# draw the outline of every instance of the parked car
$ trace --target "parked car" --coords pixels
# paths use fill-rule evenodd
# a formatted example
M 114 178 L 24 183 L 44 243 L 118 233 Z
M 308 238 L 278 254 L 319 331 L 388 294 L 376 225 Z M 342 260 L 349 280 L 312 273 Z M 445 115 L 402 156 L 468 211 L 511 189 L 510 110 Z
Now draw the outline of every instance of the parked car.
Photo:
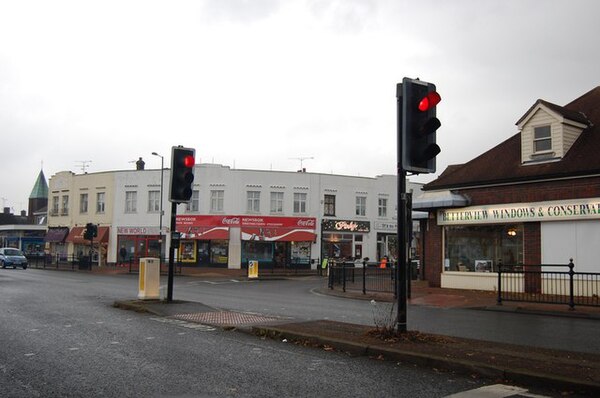
M 26 269 L 28 265 L 27 259 L 24 255 L 22 251 L 14 248 L 0 248 L 0 267 L 4 268 L 12 266 L 14 270 L 18 266 Z

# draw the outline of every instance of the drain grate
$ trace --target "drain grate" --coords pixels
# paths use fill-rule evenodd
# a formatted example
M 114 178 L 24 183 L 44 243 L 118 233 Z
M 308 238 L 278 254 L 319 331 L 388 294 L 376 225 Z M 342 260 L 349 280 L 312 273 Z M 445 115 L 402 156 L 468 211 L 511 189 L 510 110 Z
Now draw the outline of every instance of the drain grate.
M 194 322 L 213 325 L 231 326 L 242 325 L 268 323 L 280 321 L 282 319 L 255 314 L 226 311 L 218 311 L 214 312 L 208 312 L 184 314 L 180 314 L 170 317 L 178 319 Z

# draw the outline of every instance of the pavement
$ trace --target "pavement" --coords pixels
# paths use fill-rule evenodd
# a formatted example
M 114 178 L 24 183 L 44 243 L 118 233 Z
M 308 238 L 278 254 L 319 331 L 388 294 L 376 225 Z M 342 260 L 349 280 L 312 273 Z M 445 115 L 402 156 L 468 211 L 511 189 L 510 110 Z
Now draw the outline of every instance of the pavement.
M 175 300 L 170 303 L 158 300 L 119 300 L 114 303 L 115 307 L 149 313 L 156 316 L 217 327 L 227 330 L 233 330 L 319 348 L 344 352 L 354 356 L 367 356 L 377 359 L 408 363 L 480 377 L 556 389 L 562 395 L 577 394 L 600 396 L 600 355 L 547 349 L 429 334 L 411 331 L 401 335 L 385 335 L 372 326 L 322 320 L 302 322 L 292 319 L 216 309 L 201 303 Z M 431 288 L 425 282 L 417 281 L 413 283 L 409 305 L 418 305 L 449 308 L 474 308 L 493 311 L 506 311 L 550 316 L 577 317 L 600 320 L 600 307 L 577 307 L 574 311 L 565 305 L 507 302 L 500 306 L 496 304 L 496 295 L 492 292 Z M 388 294 L 363 295 L 360 291 L 331 290 L 323 287 L 319 293 L 366 300 L 393 301 L 393 296 Z M 225 269 L 195 276 L 211 278 L 231 276 Z

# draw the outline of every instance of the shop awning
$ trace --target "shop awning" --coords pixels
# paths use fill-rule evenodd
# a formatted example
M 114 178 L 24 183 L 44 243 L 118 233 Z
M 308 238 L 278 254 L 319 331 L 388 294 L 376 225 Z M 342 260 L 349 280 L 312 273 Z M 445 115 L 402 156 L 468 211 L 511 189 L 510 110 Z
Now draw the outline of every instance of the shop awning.
M 53 227 L 49 228 L 44 239 L 45 242 L 60 243 L 64 242 L 65 238 L 69 232 L 69 228 L 67 227 Z
M 460 207 L 468 206 L 469 201 L 465 196 L 446 190 L 444 191 L 427 191 L 417 197 L 413 197 L 412 209 L 417 210 L 421 210 L 441 208 Z
M 229 240 L 229 227 L 191 227 L 193 228 L 188 228 L 188 232 L 181 233 L 181 239 L 209 240 Z
M 316 240 L 316 235 L 313 229 L 289 228 L 247 227 L 241 227 L 241 239 L 248 241 L 310 241 L 312 242 Z
M 70 232 L 66 239 L 66 242 L 70 242 L 78 244 L 89 244 L 90 241 L 86 240 L 83 236 L 86 227 L 73 227 Z M 109 235 L 109 227 L 98 226 L 98 236 L 94 238 L 94 242 L 107 243 Z

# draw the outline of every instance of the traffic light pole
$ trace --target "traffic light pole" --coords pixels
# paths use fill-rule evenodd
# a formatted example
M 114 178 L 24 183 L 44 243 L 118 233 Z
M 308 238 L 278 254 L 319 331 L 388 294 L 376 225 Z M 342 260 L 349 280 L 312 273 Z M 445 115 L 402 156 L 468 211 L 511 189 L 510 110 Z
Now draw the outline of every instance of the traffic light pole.
M 397 135 L 398 139 L 397 150 L 397 194 L 398 206 L 397 229 L 397 246 L 398 250 L 397 257 L 398 261 L 396 269 L 397 314 L 397 332 L 402 333 L 407 332 L 407 278 L 408 256 L 407 233 L 407 226 L 410 219 L 407 210 L 408 206 L 409 196 L 406 192 L 406 172 L 403 167 L 402 156 L 402 108 L 403 104 L 402 99 L 402 85 L 397 83 Z
M 171 236 L 170 241 L 169 255 L 168 270 L 167 298 L 167 302 L 172 302 L 173 298 L 173 290 L 174 268 L 174 262 L 175 246 L 173 238 L 173 233 L 176 229 L 176 217 L 177 203 L 172 202 L 171 212 L 170 231 Z

